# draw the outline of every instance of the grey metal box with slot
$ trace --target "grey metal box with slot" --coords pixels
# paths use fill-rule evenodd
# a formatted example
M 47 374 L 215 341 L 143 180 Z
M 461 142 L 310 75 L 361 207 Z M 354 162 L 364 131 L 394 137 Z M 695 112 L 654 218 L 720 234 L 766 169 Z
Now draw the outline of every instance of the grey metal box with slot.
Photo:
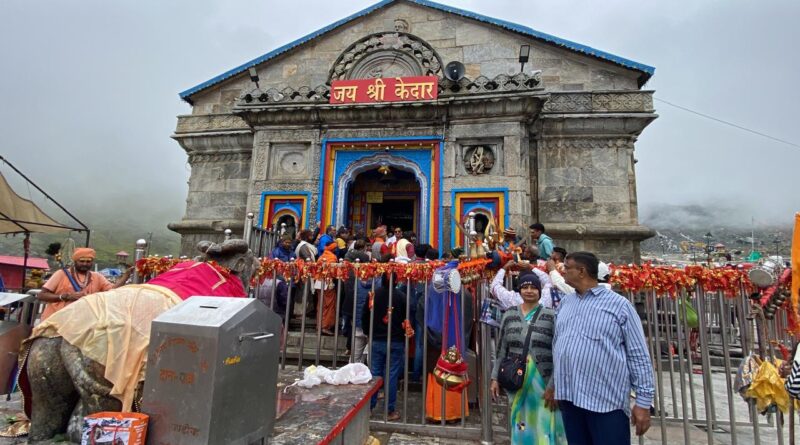
M 192 297 L 157 317 L 152 324 L 142 410 L 149 415 L 148 444 L 192 445 L 213 444 L 246 445 L 267 444 L 275 421 L 278 360 L 281 319 L 261 302 L 255 299 L 214 297 Z

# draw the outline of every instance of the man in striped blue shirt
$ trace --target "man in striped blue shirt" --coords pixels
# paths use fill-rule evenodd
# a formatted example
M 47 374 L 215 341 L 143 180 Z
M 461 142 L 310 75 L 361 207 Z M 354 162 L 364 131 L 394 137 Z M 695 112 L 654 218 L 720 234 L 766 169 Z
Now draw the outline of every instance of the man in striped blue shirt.
M 611 445 L 631 443 L 629 422 L 636 426 L 636 435 L 643 435 L 650 427 L 650 408 L 654 395 L 653 371 L 640 319 L 633 306 L 626 298 L 598 284 L 598 259 L 594 254 L 587 252 L 574 252 L 566 257 L 564 278 L 576 291 L 563 297 L 557 312 L 553 348 L 554 370 L 554 398 L 559 402 L 569 443 L 573 445 Z M 635 405 L 631 413 L 629 397 L 632 388 L 636 394 Z M 544 397 L 553 397 L 552 388 Z

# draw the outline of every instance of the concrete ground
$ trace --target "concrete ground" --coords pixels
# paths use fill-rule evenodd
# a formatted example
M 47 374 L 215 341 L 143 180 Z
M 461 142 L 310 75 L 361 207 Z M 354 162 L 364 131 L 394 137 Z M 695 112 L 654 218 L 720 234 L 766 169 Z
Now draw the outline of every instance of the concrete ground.
M 705 429 L 705 397 L 700 375 L 694 375 L 692 383 L 695 394 L 694 406 L 697 420 L 693 420 L 691 397 L 687 378 L 684 392 L 687 403 L 687 411 L 691 420 L 688 426 L 689 442 L 693 445 L 761 444 L 766 445 L 780 444 L 774 415 L 771 420 L 764 416 L 758 416 L 760 441 L 755 440 L 753 426 L 749 419 L 747 404 L 737 395 L 733 396 L 735 420 L 741 425 L 736 427 L 736 443 L 730 429 L 722 423 L 715 430 L 710 441 Z M 651 429 L 639 440 L 632 434 L 634 444 L 652 445 L 661 444 L 672 445 L 685 444 L 683 423 L 673 412 L 682 413 L 680 381 L 674 373 L 672 383 L 666 371 L 663 375 L 662 385 L 664 389 L 664 409 L 667 415 L 667 422 L 663 423 L 663 433 L 666 437 L 666 443 L 662 439 L 662 423 L 654 420 Z M 379 440 L 381 445 L 466 445 L 479 444 L 479 440 L 452 439 L 398 432 L 382 432 L 373 430 L 372 435 Z M 728 397 L 724 373 L 713 373 L 712 378 L 713 391 L 708 394 L 713 401 L 718 422 L 725 422 L 729 420 Z M 4 428 L 12 417 L 17 415 L 23 410 L 17 396 L 10 401 L 0 400 L 0 428 Z M 422 399 L 418 394 L 411 393 L 407 403 L 409 422 L 421 422 Z M 509 443 L 502 437 L 507 436 L 501 416 L 495 415 L 496 444 Z M 27 444 L 27 438 L 0 438 L 0 445 Z M 788 419 L 782 429 L 783 435 L 783 444 L 789 444 Z M 373 414 L 373 420 L 382 419 L 382 407 L 380 403 Z M 475 409 L 469 419 L 470 425 L 479 420 L 479 413 Z M 65 442 L 57 440 L 41 443 L 48 445 Z M 402 407 L 402 396 L 399 394 L 398 405 Z M 675 388 L 676 399 L 672 399 L 672 388 Z

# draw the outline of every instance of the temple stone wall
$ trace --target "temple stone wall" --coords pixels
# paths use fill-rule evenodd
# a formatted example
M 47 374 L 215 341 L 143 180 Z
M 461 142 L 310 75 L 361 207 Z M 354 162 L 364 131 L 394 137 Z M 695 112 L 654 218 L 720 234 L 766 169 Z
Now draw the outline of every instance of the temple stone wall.
M 312 88 L 327 83 L 329 72 L 340 53 L 356 41 L 369 34 L 395 30 L 396 20 L 403 20 L 408 26 L 407 32 L 427 41 L 439 54 L 444 64 L 454 60 L 465 64 L 467 78 L 474 79 L 481 75 L 492 78 L 500 74 L 517 74 L 520 68 L 518 58 L 520 45 L 531 45 L 530 61 L 525 67 L 526 72 L 542 69 L 542 82 L 547 91 L 636 90 L 638 74 L 621 67 L 550 45 L 483 23 L 417 5 L 400 2 L 381 9 L 367 16 L 350 23 L 314 41 L 259 67 L 260 84 L 263 89 L 308 86 Z M 243 73 L 194 96 L 193 114 L 228 113 L 243 89 L 251 84 L 248 74 Z
M 453 123 L 448 129 L 445 149 L 444 180 L 443 185 L 445 209 L 452 215 L 451 191 L 455 189 L 508 189 L 508 209 L 510 225 L 518 231 L 530 224 L 530 174 L 526 125 L 522 122 L 515 121 L 497 122 Z M 495 164 L 489 171 L 478 175 L 471 174 L 465 169 L 464 156 L 469 148 L 478 145 L 487 146 L 492 150 L 495 157 Z M 444 222 L 444 228 L 451 227 L 452 219 Z M 449 238 L 449 231 L 445 229 L 445 237 Z
M 193 254 L 194 244 L 201 239 L 221 239 L 225 227 L 241 235 L 247 212 L 259 215 L 262 191 L 305 191 L 311 193 L 309 224 L 317 222 L 321 146 L 325 139 L 433 136 L 444 138 L 442 237 L 445 246 L 449 246 L 452 215 L 451 191 L 455 189 L 507 189 L 510 225 L 525 236 L 529 223 L 541 220 L 558 243 L 570 250 L 586 249 L 598 252 L 607 260 L 631 261 L 639 258 L 638 240 L 652 236 L 652 231 L 638 224 L 634 155 L 635 139 L 655 117 L 651 92 L 639 91 L 638 78 L 641 73 L 507 31 L 499 27 L 406 2 L 396 2 L 258 66 L 261 89 L 314 87 L 327 83 L 332 66 L 350 45 L 370 34 L 400 29 L 422 39 L 438 53 L 443 64 L 456 60 L 465 64 L 467 79 L 519 73 L 519 45 L 531 44 L 531 56 L 524 72 L 541 71 L 541 89 L 517 93 L 504 91 L 501 95 L 515 99 L 498 106 L 499 97 L 478 101 L 441 101 L 432 105 L 395 105 L 377 110 L 368 106 L 332 107 L 320 102 L 261 111 L 261 118 L 231 113 L 239 96 L 253 86 L 246 71 L 192 96 L 192 115 L 180 116 L 174 137 L 188 153 L 191 172 L 185 217 L 169 227 L 182 234 L 182 253 Z M 480 145 L 490 147 L 496 157 L 493 168 L 477 176 L 466 170 L 464 159 L 468 148 Z M 469 94 L 489 96 L 493 92 L 470 90 Z M 514 108 L 523 102 L 536 106 Z

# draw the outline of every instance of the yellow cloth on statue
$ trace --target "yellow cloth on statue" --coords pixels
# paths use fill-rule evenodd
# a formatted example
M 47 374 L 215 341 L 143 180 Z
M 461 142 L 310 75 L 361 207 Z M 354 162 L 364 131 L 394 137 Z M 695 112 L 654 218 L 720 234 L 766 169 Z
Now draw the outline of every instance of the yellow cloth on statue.
M 31 338 L 42 337 L 60 337 L 76 347 L 87 357 L 105 366 L 105 377 L 113 386 L 110 395 L 122 401 L 122 412 L 131 411 L 135 391 L 138 381 L 143 381 L 152 319 L 183 301 L 178 295 L 164 287 L 145 284 L 124 286 L 113 290 L 89 295 L 78 300 L 57 312 L 34 328 Z

